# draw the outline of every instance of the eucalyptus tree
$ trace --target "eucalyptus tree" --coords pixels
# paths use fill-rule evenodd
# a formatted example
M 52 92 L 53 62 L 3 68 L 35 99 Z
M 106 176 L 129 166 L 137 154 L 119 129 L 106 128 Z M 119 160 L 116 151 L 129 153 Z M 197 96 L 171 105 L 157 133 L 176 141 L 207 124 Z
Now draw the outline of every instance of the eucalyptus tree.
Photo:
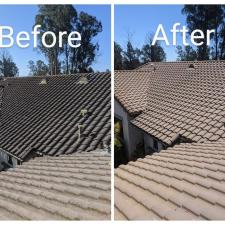
M 114 68 L 115 70 L 119 70 L 123 69 L 123 54 L 122 56 L 123 50 L 122 48 L 118 43 L 114 42 Z
M 141 50 L 141 59 L 143 63 L 150 62 L 148 61 L 154 62 L 158 62 L 165 61 L 166 59 L 166 54 L 164 50 L 158 41 L 153 45 L 151 44 L 152 42 L 152 35 L 149 35 L 146 40 L 146 42 L 143 46 Z
M 70 67 L 71 73 L 80 72 L 87 72 L 92 71 L 92 70 L 91 66 L 95 59 L 99 50 L 99 44 L 93 40 L 98 34 L 100 32 L 102 32 L 102 24 L 101 22 L 97 20 L 97 18 L 93 16 L 81 11 L 79 14 L 75 28 L 77 32 L 81 33 L 81 47 L 79 48 L 70 48 Z
M 45 76 L 49 73 L 49 69 L 48 65 L 45 64 L 42 60 L 38 60 L 35 62 L 31 60 L 28 63 L 28 67 L 30 71 L 29 74 L 29 75 L 34 76 Z
M 11 56 L 10 56 L 8 52 L 4 51 L 2 53 L 1 51 L 0 58 L 0 76 L 7 77 L 14 77 L 18 75 L 19 73 L 19 72 L 18 68 L 16 64 L 13 60 Z
M 211 45 L 211 52 L 210 49 L 205 40 L 201 46 L 197 46 L 197 59 L 200 60 L 206 60 L 211 58 L 215 59 L 219 59 L 220 58 L 219 49 L 221 42 L 221 29 L 224 22 L 224 6 L 220 5 L 185 5 L 182 10 L 182 14 L 186 15 L 186 21 L 190 34 L 193 30 L 197 29 L 201 29 L 204 34 L 204 37 L 208 36 L 207 35 L 207 30 L 215 29 L 215 34 L 209 37 L 214 40 L 214 43 L 212 47 Z M 202 41 L 200 38 L 198 42 Z
M 69 69 L 69 53 L 67 41 L 67 37 L 65 34 L 63 41 L 63 47 L 59 47 L 59 31 L 67 31 L 68 34 L 72 30 L 77 19 L 77 13 L 75 9 L 72 5 L 39 5 L 39 9 L 35 19 L 35 25 L 39 24 L 41 26 L 39 38 L 39 43 L 38 47 L 41 52 L 45 55 L 48 60 L 50 70 L 50 74 L 53 75 L 60 73 L 60 66 L 59 57 L 63 52 L 66 59 L 67 73 Z M 50 48 L 46 48 L 41 41 L 42 37 L 44 33 L 49 31 L 54 33 L 56 37 L 56 44 Z M 46 43 L 50 45 L 54 41 L 51 35 L 48 36 L 46 36 Z

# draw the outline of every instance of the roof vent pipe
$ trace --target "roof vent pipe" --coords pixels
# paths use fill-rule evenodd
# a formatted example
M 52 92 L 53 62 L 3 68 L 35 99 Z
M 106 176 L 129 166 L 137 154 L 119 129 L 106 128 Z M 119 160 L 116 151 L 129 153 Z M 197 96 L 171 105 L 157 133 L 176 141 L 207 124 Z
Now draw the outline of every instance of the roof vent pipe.
M 43 78 L 40 82 L 41 85 L 46 85 L 47 83 L 47 79 L 45 78 Z
M 150 65 L 154 72 L 156 69 L 156 68 L 154 64 L 155 63 L 151 63 Z
M 192 62 L 190 65 L 189 63 L 188 69 L 192 69 L 191 70 L 195 69 L 195 66 Z
M 87 84 L 88 82 L 88 78 L 84 76 L 82 76 L 81 78 L 80 76 L 80 80 L 79 78 L 78 84 Z

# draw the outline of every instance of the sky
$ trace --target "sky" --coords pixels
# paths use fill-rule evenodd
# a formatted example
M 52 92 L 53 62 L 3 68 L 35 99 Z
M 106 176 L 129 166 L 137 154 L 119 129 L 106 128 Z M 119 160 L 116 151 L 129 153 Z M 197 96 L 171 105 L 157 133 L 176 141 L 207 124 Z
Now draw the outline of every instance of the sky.
M 92 66 L 94 70 L 103 71 L 107 69 L 111 69 L 111 12 L 110 5 L 74 5 L 78 12 L 83 11 L 95 17 L 102 22 L 103 31 L 96 36 L 94 40 L 98 42 L 100 47 L 98 54 L 94 63 Z M 13 27 L 15 34 L 21 31 L 26 31 L 30 33 L 34 24 L 35 16 L 38 11 L 37 5 L 0 5 L 0 26 L 9 26 Z M 28 61 L 31 60 L 35 61 L 40 59 L 46 62 L 46 59 L 43 54 L 39 52 L 31 46 L 27 48 L 23 49 L 14 44 L 11 48 L 7 48 L 7 50 L 10 54 L 19 69 L 19 76 L 24 76 L 28 75 L 29 71 L 28 66 Z M 30 43 L 34 43 L 32 37 Z
M 182 26 L 187 24 L 185 22 L 186 18 L 181 12 L 183 5 L 115 5 L 115 41 L 121 45 L 124 48 L 129 35 L 133 45 L 136 47 L 141 48 L 146 41 L 148 34 L 154 34 L 159 24 L 162 24 L 165 30 L 169 40 L 172 44 L 172 33 L 168 31 L 172 29 L 173 24 L 179 22 Z M 167 61 L 172 61 L 177 60 L 176 47 L 171 45 L 167 46 L 161 41 L 161 46 L 163 47 L 167 57 Z M 177 43 L 182 45 L 182 36 L 178 34 Z

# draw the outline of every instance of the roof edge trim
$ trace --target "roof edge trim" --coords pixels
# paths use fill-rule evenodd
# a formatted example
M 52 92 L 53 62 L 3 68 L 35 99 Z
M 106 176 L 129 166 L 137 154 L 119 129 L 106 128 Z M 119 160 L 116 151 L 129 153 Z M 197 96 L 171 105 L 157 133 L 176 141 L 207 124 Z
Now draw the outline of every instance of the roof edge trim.
M 5 150 L 0 147 L 0 150 L 15 158 L 20 161 L 22 162 L 24 161 L 20 158 Z

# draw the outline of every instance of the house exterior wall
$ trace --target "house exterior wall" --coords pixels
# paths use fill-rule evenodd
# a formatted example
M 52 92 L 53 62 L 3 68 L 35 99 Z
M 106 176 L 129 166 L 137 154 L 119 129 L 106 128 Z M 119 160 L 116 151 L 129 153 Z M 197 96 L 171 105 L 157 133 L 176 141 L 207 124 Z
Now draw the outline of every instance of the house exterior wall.
M 129 159 L 137 158 L 136 157 L 137 152 L 142 155 L 145 154 L 144 151 L 144 138 L 142 130 L 141 130 L 130 123 L 129 126 L 129 150 L 130 148 L 129 155 Z
M 117 100 L 114 100 L 114 116 L 122 121 L 123 130 L 123 134 L 124 142 L 126 150 L 130 149 L 128 148 L 129 142 L 129 123 L 128 114 L 120 104 Z
M 146 133 L 144 133 L 144 138 L 145 148 L 145 152 L 146 156 L 148 154 L 150 154 L 154 152 L 158 152 L 164 148 L 162 143 L 159 141 L 155 139 L 150 135 Z M 156 140 L 158 145 L 158 149 L 155 149 L 154 146 L 154 140 Z
M 133 155 L 135 151 L 141 143 L 144 143 L 144 154 L 147 155 L 152 153 L 158 151 L 162 150 L 164 147 L 162 143 L 150 135 L 146 133 L 140 129 L 131 124 L 130 121 L 132 119 L 127 112 L 115 98 L 114 105 L 115 113 L 115 117 L 121 120 L 122 122 L 123 128 L 123 132 L 125 144 L 125 148 L 127 152 L 128 161 L 129 160 L 131 160 Z M 154 140 L 157 141 L 158 149 L 154 149 Z
M 121 105 L 117 100 L 114 101 L 115 117 L 117 118 L 121 120 L 122 120 L 123 129 L 123 133 L 125 145 L 125 147 L 128 159 L 129 160 L 131 159 L 133 154 L 135 150 L 137 145 L 139 145 L 140 142 L 143 142 L 143 133 L 142 131 L 131 124 L 130 121 L 132 119 L 127 112 Z
M 10 155 L 9 155 L 4 151 L 0 149 L 0 171 L 3 169 L 2 162 L 4 162 L 8 164 L 8 162 Z M 12 157 L 12 164 L 13 162 L 12 167 L 16 167 L 17 163 L 18 165 L 18 160 L 16 158 Z

